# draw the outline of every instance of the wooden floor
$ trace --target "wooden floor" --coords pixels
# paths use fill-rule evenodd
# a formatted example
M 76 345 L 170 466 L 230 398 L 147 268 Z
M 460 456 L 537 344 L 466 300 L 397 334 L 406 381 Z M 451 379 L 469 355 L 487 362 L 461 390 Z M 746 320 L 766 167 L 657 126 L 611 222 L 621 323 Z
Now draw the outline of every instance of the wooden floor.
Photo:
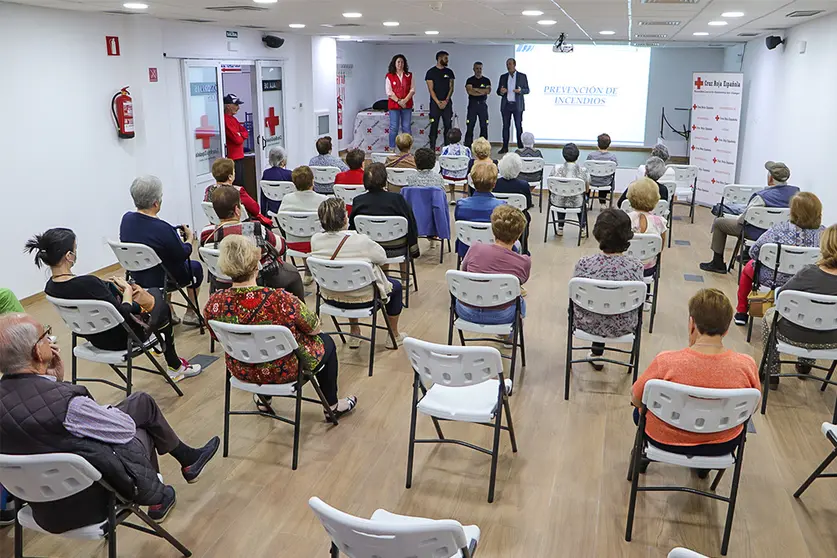
M 629 396 L 630 378 L 612 365 L 597 373 L 585 364 L 574 369 L 570 402 L 562 400 L 566 335 L 567 284 L 577 259 L 598 249 L 592 238 L 577 249 L 575 233 L 542 243 L 544 213 L 534 212 L 531 240 L 533 268 L 528 290 L 527 344 L 529 366 L 519 375 L 511 405 L 520 451 L 512 455 L 506 436 L 502 439 L 495 504 L 486 503 L 489 457 L 460 447 L 418 446 L 412 489 L 404 489 L 412 372 L 403 351 L 377 350 L 374 378 L 367 378 L 367 351 L 339 347 L 341 395 L 357 394 L 360 406 L 335 429 L 325 424 L 319 407 L 305 405 L 299 469 L 291 472 L 292 428 L 257 416 L 232 418 L 230 457 L 217 456 L 196 485 L 185 484 L 172 457 L 161 459 L 164 478 L 178 490 L 178 505 L 164 524 L 199 557 L 327 557 L 330 540 L 306 504 L 313 495 L 349 513 L 368 517 L 377 507 L 408 515 L 455 519 L 482 528 L 478 557 L 664 557 L 672 547 L 684 546 L 712 556 L 719 555 L 725 508 L 720 502 L 680 493 L 640 494 L 632 543 L 623 541 L 630 483 L 624 479 L 634 433 Z M 821 393 L 814 383 L 787 379 L 771 397 L 767 415 L 753 418 L 757 433 L 749 436 L 729 556 L 837 557 L 837 481 L 818 480 L 799 502 L 791 497 L 795 489 L 832 448 L 820 433 L 820 424 L 831 416 L 836 391 Z M 700 207 L 694 226 L 684 219 L 675 221 L 675 239 L 691 242 L 664 251 L 659 309 L 654 334 L 642 336 L 642 365 L 647 365 L 660 350 L 683 348 L 687 342 L 686 301 L 700 287 L 720 287 L 732 298 L 737 290 L 734 278 L 700 273 L 697 263 L 709 258 L 710 212 Z M 219 360 L 198 377 L 180 383 L 185 395 L 179 399 L 159 378 L 139 376 L 135 387 L 153 394 L 184 441 L 197 445 L 222 432 L 223 362 Z M 425 250 L 418 263 L 420 289 L 402 315 L 402 330 L 421 339 L 443 343 L 447 336 L 448 298 L 443 272 L 456 266 L 451 256 L 440 266 L 438 250 Z M 27 534 L 27 556 L 83 557 L 106 556 L 104 544 Z M 120 557 L 173 557 L 179 554 L 161 540 L 122 528 L 119 533 Z M 709 484 L 676 467 L 652 465 L 645 479 L 655 483 L 676 482 L 705 487 Z M 182 355 L 209 354 L 209 340 L 192 329 L 178 329 L 177 345 Z M 28 308 L 41 322 L 52 325 L 68 355 L 70 336 L 55 312 L 45 301 Z M 745 342 L 744 328 L 734 327 L 727 345 L 760 359 L 760 328 L 757 324 L 752 345 Z M 488 445 L 491 431 L 476 425 L 449 425 L 445 432 Z M 0 530 L 0 556 L 12 556 L 12 529 Z M 91 387 L 99 402 L 117 402 L 121 396 L 114 389 Z M 233 405 L 253 407 L 248 393 L 233 393 Z M 432 436 L 431 422 L 419 417 L 418 436 Z M 85 373 L 108 375 L 108 370 L 82 362 Z M 684 274 L 701 275 L 704 283 L 685 281 Z M 718 490 L 729 490 L 729 474 Z M 286 401 L 277 407 L 291 410 Z

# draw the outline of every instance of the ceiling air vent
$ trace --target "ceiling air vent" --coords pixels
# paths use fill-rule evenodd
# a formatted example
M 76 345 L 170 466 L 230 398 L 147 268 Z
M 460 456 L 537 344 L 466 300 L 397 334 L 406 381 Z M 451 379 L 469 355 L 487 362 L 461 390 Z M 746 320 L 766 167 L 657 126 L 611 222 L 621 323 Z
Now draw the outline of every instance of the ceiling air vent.
M 661 43 L 657 42 L 634 42 L 630 45 L 637 47 L 657 47 L 661 46 Z
M 637 38 L 644 39 L 660 39 L 667 38 L 667 34 L 635 34 L 636 39 Z
M 113 15 L 119 15 L 128 16 L 141 15 L 140 13 L 115 10 L 108 10 L 101 12 L 103 13 Z
M 669 20 L 642 20 L 638 22 L 638 26 L 677 26 L 681 25 L 681 21 Z
M 213 21 L 211 20 L 205 19 L 191 18 L 187 18 L 185 19 L 180 19 L 177 21 L 192 23 L 200 24 L 209 23 L 213 23 Z
M 746 32 L 742 33 L 739 33 L 738 36 L 741 37 L 755 37 L 759 36 L 759 33 L 755 32 Z
M 231 6 L 216 6 L 204 8 L 207 10 L 222 12 L 230 12 L 245 11 L 254 12 L 267 11 L 267 8 L 262 7 L 258 6 L 240 5 L 235 5 Z
M 824 12 L 824 10 L 798 10 L 787 14 L 786 18 L 787 17 L 796 18 L 811 17 L 820 14 Z
M 334 24 L 322 24 L 321 26 L 325 27 L 336 28 L 355 28 L 362 27 L 362 25 L 361 24 L 353 23 L 338 23 Z
M 242 25 L 241 27 L 260 30 L 266 29 L 268 28 L 264 26 L 254 25 Z
M 389 35 L 391 37 L 415 37 L 418 35 L 414 33 L 394 33 Z
M 700 0 L 642 0 L 642 4 L 696 4 L 700 2 Z

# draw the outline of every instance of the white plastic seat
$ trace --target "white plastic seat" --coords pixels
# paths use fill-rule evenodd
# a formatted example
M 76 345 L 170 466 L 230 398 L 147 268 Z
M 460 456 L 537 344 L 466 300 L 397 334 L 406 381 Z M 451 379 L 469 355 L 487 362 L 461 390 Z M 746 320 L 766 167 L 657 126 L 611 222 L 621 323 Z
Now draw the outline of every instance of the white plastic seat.
M 127 361 L 128 357 L 127 351 L 111 351 L 98 348 L 88 342 L 80 345 L 76 345 L 73 349 L 73 354 L 77 357 L 88 361 L 112 365 L 122 365 Z M 156 336 L 151 335 L 142 345 L 144 349 L 150 349 L 158 343 Z
M 598 160 L 590 160 L 588 159 L 581 164 L 587 171 L 590 177 L 610 178 L 610 185 L 606 186 L 590 186 L 590 196 L 591 206 L 595 194 L 602 191 L 609 192 L 609 205 L 612 206 L 613 202 L 613 194 L 615 186 L 615 177 L 618 164 L 614 161 Z
M 625 254 L 633 256 L 643 262 L 655 260 L 655 271 L 653 275 L 648 277 L 644 277 L 644 283 L 652 286 L 645 300 L 651 303 L 649 327 L 649 333 L 653 333 L 654 324 L 657 306 L 657 301 L 659 282 L 659 278 L 661 270 L 661 254 L 663 247 L 663 241 L 661 236 L 653 234 L 643 233 L 636 233 L 630 242 L 630 246 Z M 660 201 L 665 203 L 665 199 Z
M 578 246 L 581 242 L 581 230 L 584 225 L 589 237 L 589 225 L 586 218 L 587 212 L 587 207 L 583 197 L 580 206 L 562 207 L 554 204 L 559 197 L 568 197 L 583 196 L 587 188 L 584 180 L 576 178 L 566 178 L 550 176 L 546 179 L 549 193 L 544 234 L 544 242 L 546 242 L 550 225 L 552 225 L 555 235 L 558 236 L 558 226 L 572 225 L 579 227 Z M 566 215 L 577 215 L 576 220 L 566 219 Z M 558 214 L 565 213 L 564 221 L 559 221 Z
M 218 263 L 220 255 L 220 250 L 205 246 L 199 248 L 199 256 L 206 266 L 211 274 L 217 279 L 226 283 L 231 283 L 232 279 L 221 272 Z
M 333 188 L 334 195 L 338 198 L 344 201 L 347 206 L 352 206 L 354 198 L 366 192 L 365 186 L 361 185 L 349 185 L 335 184 Z
M 310 166 L 314 177 L 314 183 L 321 184 L 333 185 L 336 179 L 336 175 L 340 172 L 340 168 L 332 166 Z
M 211 224 L 216 226 L 220 224 L 220 219 L 215 211 L 212 203 L 208 201 L 204 201 L 200 204 L 205 215 L 210 223 Z
M 417 169 L 413 168 L 405 168 L 387 167 L 386 169 L 388 182 L 393 185 L 400 188 L 408 186 L 411 177 L 417 174 Z
M 473 243 L 478 242 L 489 244 L 494 244 L 494 236 L 490 222 L 455 221 L 456 240 L 466 246 L 470 247 Z M 461 267 L 462 256 L 457 255 L 457 269 Z
M 668 218 L 669 212 L 669 202 L 666 200 L 660 199 L 651 213 L 664 218 Z M 628 213 L 634 210 L 633 209 L 629 201 L 630 200 L 625 199 L 620 206 L 620 209 Z
M 456 199 L 457 187 L 463 187 L 462 194 L 468 193 L 469 176 L 467 175 L 460 178 L 454 178 L 444 177 L 444 173 L 459 173 L 466 172 L 470 164 L 470 158 L 465 155 L 460 155 L 456 156 L 450 155 L 443 155 L 438 158 L 437 163 L 446 185 L 450 188 L 450 192 L 452 197 L 451 204 Z
M 542 157 L 521 157 L 522 165 L 521 173 L 528 174 L 533 174 L 544 170 L 546 163 Z M 534 188 L 538 191 L 539 207 L 539 211 L 542 211 L 543 189 L 543 180 L 530 182 L 529 183 L 530 188 Z
M 373 163 L 378 163 L 385 164 L 388 157 L 392 154 L 388 153 L 371 153 L 370 157 Z
M 404 254 L 386 259 L 385 264 L 397 264 L 406 263 L 407 267 L 406 279 L 403 291 L 404 295 L 404 307 L 409 308 L 411 273 L 415 290 L 418 291 L 418 285 L 416 268 L 407 245 L 408 229 L 409 225 L 407 218 L 400 216 L 384 216 L 356 215 L 354 221 L 355 227 L 359 233 L 364 234 L 379 243 L 399 241 L 403 239 L 404 245 Z M 399 271 L 395 278 L 403 281 L 403 275 Z
M 79 540 L 101 540 L 107 532 L 108 526 L 107 520 L 100 523 L 96 523 L 61 533 L 60 537 L 65 538 Z M 54 535 L 39 525 L 38 525 L 34 518 L 32 510 L 30 506 L 25 506 L 17 515 L 17 520 L 23 528 L 32 530 L 47 535 Z
M 296 188 L 293 182 L 289 181 L 276 181 L 260 180 L 260 187 L 263 195 L 270 200 L 281 202 L 285 195 L 295 192 Z
M 666 558 L 710 558 L 706 556 L 685 548 L 678 547 L 671 550 Z
M 764 186 L 729 184 L 724 187 L 720 203 L 720 217 L 725 216 L 723 211 L 725 204 L 729 203 L 741 206 L 746 206 L 754 194 L 764 189 Z
M 467 321 L 461 318 L 457 318 L 454 322 L 454 329 L 484 335 L 510 335 L 513 331 L 513 324 L 480 324 Z
M 762 229 L 767 230 L 779 223 L 788 221 L 790 218 L 790 208 L 780 208 L 760 207 L 758 206 L 747 209 L 744 215 L 744 219 L 745 227 L 743 227 L 738 240 L 734 248 L 728 269 L 731 271 L 734 265 L 739 253 L 743 246 L 748 247 L 753 245 L 754 241 L 745 237 L 746 224 Z M 743 263 L 739 261 L 739 280 L 743 267 Z
M 686 492 L 727 502 L 728 506 L 720 554 L 727 555 L 747 433 L 747 426 L 758 404 L 760 396 L 759 391 L 753 388 L 731 389 L 711 389 L 654 379 L 646 382 L 642 395 L 642 405 L 628 475 L 631 486 L 625 541 L 631 540 L 637 493 L 641 491 L 671 491 Z M 716 434 L 740 428 L 740 434 L 734 439 L 737 443 L 735 451 L 718 457 L 692 456 L 665 451 L 653 445 L 646 433 L 647 416 L 648 412 L 672 428 L 696 434 Z M 677 486 L 638 486 L 642 458 L 652 461 L 683 467 L 718 470 L 709 491 Z M 725 470 L 734 467 L 731 491 L 728 497 L 719 496 L 715 492 Z
M 833 450 L 794 493 L 794 498 L 799 498 L 812 483 L 819 478 L 837 478 L 837 473 L 825 473 L 826 468 L 837 458 L 837 425 L 825 421 L 821 426 L 821 431 L 826 438 L 833 446 Z
M 507 204 L 518 209 L 522 211 L 527 211 L 528 209 L 526 198 L 523 194 L 514 194 L 500 193 L 494 192 L 493 194 L 495 198 L 506 201 Z
M 673 169 L 675 176 L 674 180 L 675 186 L 674 194 L 678 201 L 685 199 L 689 201 L 685 202 L 690 206 L 690 221 L 694 224 L 694 217 L 697 183 L 699 170 L 697 166 L 693 165 L 668 165 L 666 170 Z M 672 212 L 674 199 L 669 197 L 672 202 Z
M 517 450 L 508 401 L 512 386 L 511 380 L 504 379 L 501 353 L 495 348 L 482 346 L 458 347 L 431 343 L 408 337 L 404 342 L 404 348 L 414 372 L 406 488 L 411 488 L 414 447 L 416 443 L 451 443 L 468 447 L 492 456 L 489 486 L 488 503 L 493 502 L 501 430 L 508 430 L 513 453 Z M 472 445 L 465 442 L 444 437 L 438 419 L 491 425 L 494 429 L 493 448 L 489 450 Z M 438 437 L 434 439 L 416 439 L 416 420 L 419 412 L 431 417 Z M 506 427 L 501 426 L 504 412 L 506 416 Z
M 309 241 L 311 236 L 323 230 L 317 212 L 299 212 L 283 211 L 281 210 L 275 214 L 275 219 L 282 232 L 286 242 L 302 242 Z M 285 254 L 291 259 L 296 258 L 307 259 L 308 253 L 293 249 L 288 248 Z M 288 236 L 294 239 L 289 241 Z

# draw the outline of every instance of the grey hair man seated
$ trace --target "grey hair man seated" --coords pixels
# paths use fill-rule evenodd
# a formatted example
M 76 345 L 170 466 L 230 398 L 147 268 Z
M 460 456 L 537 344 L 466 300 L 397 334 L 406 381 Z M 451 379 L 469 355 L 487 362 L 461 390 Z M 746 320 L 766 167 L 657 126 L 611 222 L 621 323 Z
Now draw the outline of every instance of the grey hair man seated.
M 50 335 L 51 328 L 43 326 L 27 314 L 7 314 L 0 318 L 0 454 L 27 455 L 49 453 L 71 453 L 83 457 L 101 473 L 104 480 L 123 497 L 140 505 L 148 505 L 150 518 L 161 522 L 176 503 L 175 488 L 163 484 L 158 474 L 157 455 L 169 453 L 180 463 L 183 477 L 189 483 L 195 482 L 219 447 L 219 437 L 214 437 L 201 448 L 193 448 L 182 442 L 168 423 L 153 398 L 145 393 L 134 393 L 116 406 L 102 405 L 95 402 L 85 387 L 64 382 L 64 368 L 59 349 Z M 48 532 L 59 533 L 107 521 L 108 491 L 97 483 L 78 494 L 61 500 L 43 503 L 30 503 L 35 521 Z
M 652 155 L 642 167 L 645 173 L 644 177 L 650 178 L 656 182 L 659 189 L 660 199 L 669 201 L 668 190 L 661 182 L 662 179 L 667 172 L 667 166 L 661 158 Z M 628 189 L 626 189 L 618 200 L 617 207 L 621 207 L 621 205 L 627 198 Z
M 287 154 L 284 148 L 278 145 L 273 147 L 269 150 L 268 159 L 270 167 L 263 170 L 262 180 L 269 181 L 281 181 L 292 182 L 292 171 L 286 168 L 287 164 Z M 279 211 L 281 205 L 281 201 L 270 200 L 267 196 L 260 195 L 261 213 L 268 216 L 270 212 L 275 213 Z

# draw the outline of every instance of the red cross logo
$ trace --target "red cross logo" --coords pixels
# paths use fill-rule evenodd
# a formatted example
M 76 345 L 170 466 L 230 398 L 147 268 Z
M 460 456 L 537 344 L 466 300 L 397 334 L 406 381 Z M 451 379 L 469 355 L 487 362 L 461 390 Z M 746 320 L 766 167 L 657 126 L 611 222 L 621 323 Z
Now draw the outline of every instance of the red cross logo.
M 719 141 L 719 139 L 716 135 L 716 137 L 714 137 L 714 141 L 717 142 Z
M 385 128 L 384 131 L 385 134 L 388 134 L 389 132 L 389 128 Z
M 693 151 L 697 148 L 693 145 L 691 147 L 692 152 Z
M 717 164 L 718 161 L 717 158 L 713 158 L 713 163 Z
M 696 130 L 697 126 L 696 128 L 696 125 L 693 125 L 692 128 L 693 131 Z
M 372 128 L 367 128 L 367 133 L 371 133 L 372 132 Z
M 270 107 L 267 118 L 265 116 L 265 127 L 269 128 L 271 137 L 276 135 L 275 131 L 280 122 L 279 116 L 275 114 L 275 107 Z
M 720 116 L 718 115 L 716 115 L 715 120 L 716 118 L 716 122 L 720 120 Z
M 695 110 L 697 109 L 697 105 L 695 103 L 693 106 L 694 111 Z
M 370 145 L 367 146 L 367 151 L 372 151 L 373 147 Z
M 211 140 L 217 133 L 215 129 L 209 126 L 208 118 L 207 114 L 200 117 L 200 126 L 195 131 L 195 138 L 202 140 L 202 145 L 203 149 L 209 149 Z
M 696 88 L 699 90 L 701 89 L 705 82 L 704 83 L 701 77 L 698 77 L 698 78 L 695 83 Z
M 385 152 L 389 152 L 390 151 L 390 147 L 389 146 L 385 146 L 384 150 Z
M 425 131 L 426 130 L 423 129 L 419 130 L 419 135 L 424 135 Z
M 712 184 L 715 184 L 716 182 L 716 181 L 714 178 L 711 180 Z

